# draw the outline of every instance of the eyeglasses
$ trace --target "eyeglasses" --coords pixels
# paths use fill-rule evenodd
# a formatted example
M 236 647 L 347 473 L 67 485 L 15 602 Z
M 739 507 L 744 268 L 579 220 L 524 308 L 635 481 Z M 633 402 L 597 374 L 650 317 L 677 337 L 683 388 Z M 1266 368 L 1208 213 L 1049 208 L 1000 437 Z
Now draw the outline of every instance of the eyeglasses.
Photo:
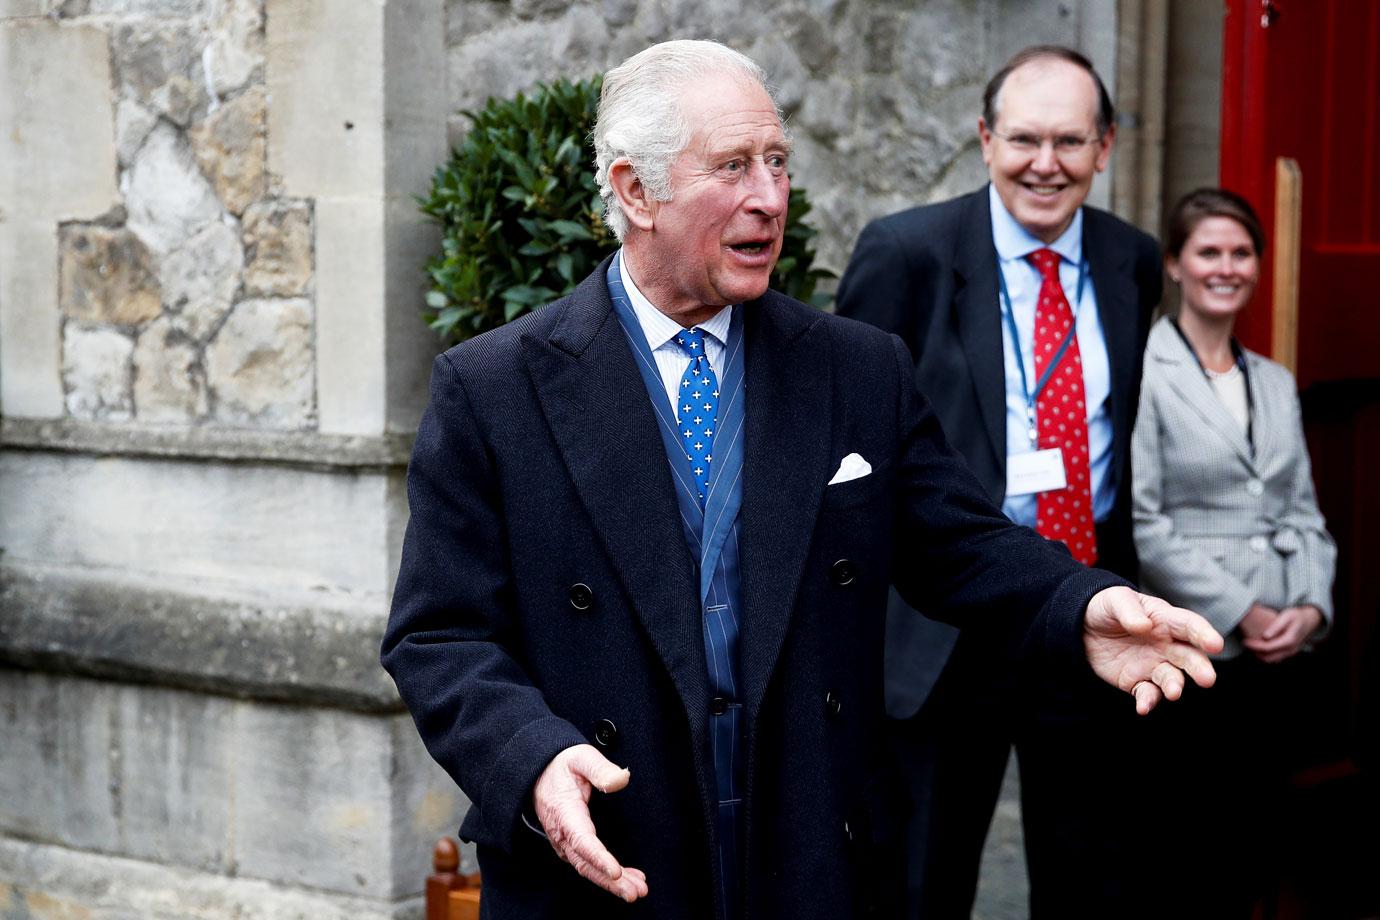
M 1043 149 L 1046 144 L 1050 145 L 1055 155 L 1061 157 L 1078 155 L 1090 146 L 1100 141 L 1099 136 L 1087 137 L 1075 135 L 1060 135 L 1052 137 L 1045 137 L 1023 132 L 1011 134 L 991 130 L 992 134 L 1002 139 L 1014 149 L 1024 154 L 1034 154 Z

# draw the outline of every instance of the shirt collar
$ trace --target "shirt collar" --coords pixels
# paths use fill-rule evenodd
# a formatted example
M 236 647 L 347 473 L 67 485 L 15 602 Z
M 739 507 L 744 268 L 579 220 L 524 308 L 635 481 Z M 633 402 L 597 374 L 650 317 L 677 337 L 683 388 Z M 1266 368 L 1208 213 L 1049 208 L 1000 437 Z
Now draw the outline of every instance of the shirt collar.
M 628 297 L 643 333 L 652 351 L 658 350 L 674 339 L 684 329 L 679 323 L 656 308 L 642 293 L 629 273 L 621 248 L 618 254 L 620 274 Z M 704 323 L 697 327 L 713 338 L 721 345 L 726 343 L 731 322 L 732 304 L 725 307 Z
M 1083 213 L 1081 206 L 1076 212 L 1068 228 L 1052 243 L 1047 244 L 1040 240 L 1019 224 L 1006 208 L 993 184 L 989 184 L 989 202 L 995 247 L 1000 260 L 1004 262 L 1022 259 L 1031 253 L 1042 248 L 1049 248 L 1071 265 L 1078 266 L 1083 261 L 1081 252 Z

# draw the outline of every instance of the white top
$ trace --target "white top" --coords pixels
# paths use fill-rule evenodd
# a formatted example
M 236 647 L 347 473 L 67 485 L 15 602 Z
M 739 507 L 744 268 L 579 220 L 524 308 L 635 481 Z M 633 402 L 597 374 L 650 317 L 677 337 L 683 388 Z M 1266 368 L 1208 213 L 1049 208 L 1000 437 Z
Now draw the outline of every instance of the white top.
M 636 285 L 620 250 L 618 256 L 620 274 L 627 294 L 642 331 L 651 349 L 671 407 L 673 418 L 678 418 L 677 411 L 681 379 L 691 359 L 673 339 L 685 328 L 651 304 Z M 721 373 L 721 364 L 731 323 L 732 305 L 728 305 L 698 327 L 705 333 L 705 348 L 707 360 L 717 375 Z
M 1249 424 L 1249 406 L 1247 394 L 1246 380 L 1238 364 L 1234 363 L 1229 371 L 1220 373 L 1208 372 L 1208 378 L 1213 390 L 1243 432 L 1247 431 Z

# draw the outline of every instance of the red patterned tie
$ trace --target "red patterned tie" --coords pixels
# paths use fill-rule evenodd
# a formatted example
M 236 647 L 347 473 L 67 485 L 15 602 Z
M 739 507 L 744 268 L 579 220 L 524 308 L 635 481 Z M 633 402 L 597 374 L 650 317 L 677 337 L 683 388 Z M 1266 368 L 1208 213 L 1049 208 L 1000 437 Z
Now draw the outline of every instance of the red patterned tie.
M 1064 542 L 1078 561 L 1089 566 L 1097 561 L 1097 552 L 1092 505 L 1086 403 L 1079 343 L 1074 335 L 1043 390 L 1039 393 L 1036 408 L 1040 449 L 1061 448 L 1067 484 L 1064 489 L 1038 493 L 1036 532 L 1047 538 Z M 1074 319 L 1059 278 L 1060 255 L 1048 249 L 1041 249 L 1026 257 L 1043 276 L 1035 317 L 1034 349 L 1035 379 L 1040 380 L 1072 327 Z

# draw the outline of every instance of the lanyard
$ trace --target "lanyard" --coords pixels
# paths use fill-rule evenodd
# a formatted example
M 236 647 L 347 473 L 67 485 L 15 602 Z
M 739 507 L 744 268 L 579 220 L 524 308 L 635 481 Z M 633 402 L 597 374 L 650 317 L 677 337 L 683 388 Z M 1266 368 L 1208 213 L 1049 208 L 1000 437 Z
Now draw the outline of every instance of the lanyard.
M 1036 423 L 1036 402 L 1075 336 L 1077 311 L 1080 306 L 1086 279 L 1087 261 L 1080 261 L 1076 291 L 1076 298 L 1071 307 L 1074 319 L 1054 355 L 1036 384 L 1034 391 L 1030 389 L 1024 364 L 1020 339 L 1014 317 L 1014 310 L 1002 267 L 998 263 L 998 276 L 1004 316 L 1007 323 L 1027 408 L 1028 435 L 1032 446 L 1037 446 L 1038 438 Z

